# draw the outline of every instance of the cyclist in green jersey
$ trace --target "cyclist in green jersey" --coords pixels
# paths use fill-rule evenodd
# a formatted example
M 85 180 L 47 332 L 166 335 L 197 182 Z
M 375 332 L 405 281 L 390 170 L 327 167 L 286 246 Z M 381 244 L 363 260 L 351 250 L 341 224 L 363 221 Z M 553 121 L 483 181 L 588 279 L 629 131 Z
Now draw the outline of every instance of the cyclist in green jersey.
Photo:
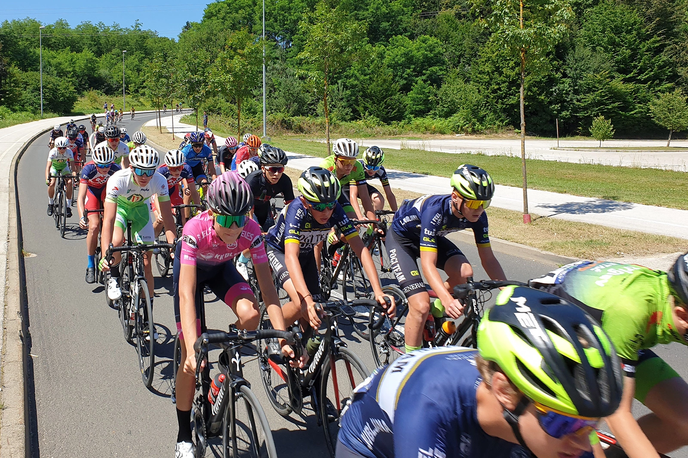
M 67 208 L 66 215 L 68 218 L 72 216 L 71 208 L 73 191 L 71 176 L 71 172 L 74 163 L 73 152 L 68 148 L 69 144 L 69 140 L 65 137 L 57 137 L 54 142 L 55 147 L 50 150 L 46 166 L 45 174 L 48 191 L 49 202 L 47 212 L 48 216 L 52 216 L 54 211 L 53 206 L 54 200 L 56 179 L 50 176 L 62 175 L 69 178 L 65 178 L 65 183 L 67 203 Z
M 662 359 L 649 349 L 656 345 L 677 342 L 688 345 L 688 253 L 679 257 L 669 272 L 656 271 L 637 265 L 603 262 L 583 261 L 567 265 L 541 278 L 531 280 L 531 285 L 557 295 L 575 303 L 599 320 L 612 341 L 621 360 L 625 375 L 623 399 L 617 412 L 607 419 L 607 423 L 630 458 L 658 457 L 658 453 L 668 453 L 688 444 L 688 384 Z M 634 396 L 653 412 L 635 421 L 631 409 Z

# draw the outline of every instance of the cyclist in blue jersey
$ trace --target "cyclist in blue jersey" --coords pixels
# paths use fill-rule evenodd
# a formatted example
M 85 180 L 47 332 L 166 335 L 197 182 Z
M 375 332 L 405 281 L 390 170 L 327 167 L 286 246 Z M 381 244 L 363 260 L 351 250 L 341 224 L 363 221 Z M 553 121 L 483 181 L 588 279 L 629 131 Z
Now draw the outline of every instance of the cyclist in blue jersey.
M 591 444 L 598 442 L 595 429 L 601 417 L 612 415 L 620 404 L 623 386 L 620 362 L 609 338 L 594 319 L 577 307 L 556 296 L 530 288 L 509 286 L 498 295 L 495 307 L 487 311 L 479 326 L 477 338 L 478 350 L 456 347 L 444 347 L 420 350 L 400 357 L 390 365 L 378 370 L 355 389 L 352 402 L 342 416 L 336 454 L 337 458 L 524 458 L 534 455 L 540 458 L 565 458 L 592 457 Z
M 186 163 L 191 167 L 196 182 L 200 182 L 202 178 L 209 178 L 214 179 L 216 178 L 214 161 L 212 155 L 212 150 L 204 144 L 205 139 L 203 132 L 192 132 L 189 138 L 189 144 L 185 145 L 181 150 L 184 155 Z M 208 170 L 210 171 L 211 177 L 207 177 L 203 167 L 203 161 L 204 159 L 208 161 Z
M 359 161 L 363 166 L 365 172 L 366 184 L 372 205 L 376 212 L 384 209 L 385 199 L 378 189 L 371 185 L 369 180 L 375 179 L 379 179 L 392 211 L 396 212 L 398 208 L 396 198 L 391 189 L 385 168 L 381 165 L 384 161 L 384 153 L 382 149 L 376 146 L 372 146 L 367 148 L 363 155 L 363 159 Z M 350 194 L 351 202 L 355 203 L 358 198 L 358 187 L 354 186 L 350 188 Z
M 490 245 L 488 230 L 488 219 L 484 209 L 489 206 L 494 193 L 494 184 L 489 174 L 479 167 L 463 164 L 454 173 L 451 179 L 452 193 L 448 195 L 428 195 L 404 203 L 394 215 L 391 230 L 387 232 L 386 242 L 392 269 L 409 302 L 409 311 L 405 325 L 406 352 L 421 349 L 422 329 L 430 309 L 430 298 L 416 261 L 420 257 L 422 271 L 429 285 L 435 292 L 449 317 L 455 319 L 462 315 L 463 306 L 458 299 L 454 299 L 450 292 L 456 284 L 465 283 L 466 278 L 474 276 L 472 266 L 459 248 L 444 236 L 450 233 L 468 228 L 472 228 L 482 265 L 491 279 L 506 279 L 505 274 Z M 443 282 L 437 268 L 444 270 L 449 277 Z
M 320 300 L 320 289 L 318 271 L 313 249 L 318 244 L 326 239 L 331 228 L 337 225 L 355 253 L 361 260 L 364 269 L 373 289 L 375 298 L 380 304 L 386 307 L 386 298 L 391 299 L 383 293 L 374 263 L 369 250 L 363 244 L 356 230 L 337 201 L 341 192 L 339 181 L 326 169 L 319 167 L 309 167 L 301 175 L 296 186 L 302 195 L 290 203 L 280 214 L 275 224 L 266 235 L 268 258 L 277 282 L 286 290 L 292 301 L 283 306 L 283 311 L 286 322 L 293 322 L 300 318 L 307 319 L 313 329 L 317 329 L 321 321 L 315 309 L 315 303 Z M 394 311 L 394 303 L 391 301 L 390 316 Z

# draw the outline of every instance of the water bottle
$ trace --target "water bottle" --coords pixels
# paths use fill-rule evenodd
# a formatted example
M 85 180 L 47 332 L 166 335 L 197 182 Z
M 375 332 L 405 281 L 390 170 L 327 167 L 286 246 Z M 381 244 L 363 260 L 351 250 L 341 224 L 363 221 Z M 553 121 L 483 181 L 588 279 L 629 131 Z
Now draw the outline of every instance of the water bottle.
M 430 312 L 434 318 L 441 318 L 443 317 L 445 313 L 445 309 L 440 299 L 438 298 L 431 303 Z
M 424 332 L 424 341 L 429 342 L 434 342 L 436 331 L 435 324 L 435 320 L 432 314 L 428 314 L 425 324 L 423 332 Z
M 341 253 L 340 249 L 337 249 L 334 254 L 333 256 L 332 263 L 332 267 L 335 269 L 342 256 L 342 251 Z
M 212 406 L 214 405 L 219 393 L 220 389 L 224 387 L 224 383 L 226 376 L 222 372 L 215 376 L 215 377 L 211 383 L 210 390 L 208 394 L 208 400 Z
M 456 326 L 454 322 L 450 320 L 446 320 L 442 325 L 438 331 L 435 337 L 435 346 L 442 346 L 446 343 L 449 338 L 456 330 Z

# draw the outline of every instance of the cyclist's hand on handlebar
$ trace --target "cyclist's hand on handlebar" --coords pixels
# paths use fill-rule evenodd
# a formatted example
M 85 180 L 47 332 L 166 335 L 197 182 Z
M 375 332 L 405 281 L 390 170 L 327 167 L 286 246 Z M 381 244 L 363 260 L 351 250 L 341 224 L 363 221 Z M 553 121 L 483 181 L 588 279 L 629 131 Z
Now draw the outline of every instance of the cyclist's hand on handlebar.
M 197 361 L 197 355 L 193 352 L 187 352 L 187 357 L 183 364 L 183 372 L 187 375 L 194 376 L 196 375 Z M 206 361 L 205 357 L 201 362 L 201 370 L 205 369 Z
M 377 302 L 386 310 L 385 313 L 389 318 L 394 318 L 396 311 L 396 307 L 395 300 L 393 296 L 384 294 L 376 297 Z
M 102 258 L 101 259 L 99 262 L 98 267 L 101 272 L 105 272 L 110 270 L 109 261 L 108 257 L 107 256 Z
M 315 330 L 319 328 L 321 321 L 318 310 L 316 308 L 316 303 L 307 304 L 307 310 L 309 323 L 311 327 Z
M 84 216 L 82 216 L 79 221 L 79 227 L 82 229 L 87 229 L 88 227 L 88 221 L 86 217 Z
M 294 368 L 304 368 L 306 364 L 307 360 L 307 356 L 302 352 L 299 358 L 297 358 L 294 350 L 291 345 L 290 345 L 285 341 L 281 347 L 282 353 L 289 361 L 290 366 Z
M 46 178 L 45 182 L 46 186 L 49 186 L 50 182 L 50 179 L 48 178 Z
M 453 299 L 448 303 L 442 302 L 442 304 L 445 308 L 445 311 L 448 316 L 453 319 L 457 319 L 463 314 L 464 306 L 458 299 Z

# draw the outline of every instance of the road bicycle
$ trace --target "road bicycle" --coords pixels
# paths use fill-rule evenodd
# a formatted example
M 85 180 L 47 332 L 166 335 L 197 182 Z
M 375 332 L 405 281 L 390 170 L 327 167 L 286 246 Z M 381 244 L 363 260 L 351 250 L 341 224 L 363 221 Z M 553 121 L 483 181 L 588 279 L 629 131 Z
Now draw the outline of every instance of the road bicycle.
M 67 212 L 68 207 L 66 193 L 67 180 L 72 180 L 71 175 L 67 176 L 59 174 L 57 175 L 51 175 L 48 177 L 56 179 L 54 199 L 53 200 L 53 216 L 56 228 L 60 231 L 61 238 L 64 238 L 66 228 Z
M 293 368 L 282 357 L 274 342 L 261 342 L 258 347 L 259 362 L 262 383 L 273 407 L 281 416 L 287 417 L 293 412 L 298 414 L 302 412 L 304 397 L 310 396 L 311 405 L 316 414 L 317 424 L 323 428 L 327 446 L 331 456 L 335 456 L 340 417 L 353 397 L 355 387 L 366 379 L 369 373 L 363 361 L 349 349 L 340 338 L 337 323 L 337 316 L 353 316 L 355 312 L 350 305 L 372 307 L 375 301 L 368 299 L 348 301 L 332 301 L 316 304 L 316 308 L 323 318 L 325 333 L 309 339 L 310 330 L 304 334 L 307 341 L 306 349 L 312 346 L 308 366 L 303 369 Z M 270 329 L 270 324 L 264 309 L 261 318 L 261 328 Z
M 167 243 L 146 244 L 140 243 L 132 244 L 131 221 L 127 221 L 126 240 L 123 246 L 113 247 L 111 243 L 105 255 L 109 262 L 113 253 L 122 252 L 120 267 L 121 274 L 119 284 L 121 291 L 121 298 L 116 301 L 116 306 L 126 341 L 136 347 L 142 378 L 146 387 L 150 388 L 153 380 L 155 357 L 154 349 L 155 343 L 155 325 L 153 317 L 152 304 L 145 275 L 144 264 L 144 253 L 152 249 L 161 248 L 171 249 L 172 245 Z
M 171 253 L 174 251 L 174 246 L 172 249 L 162 248 L 153 251 L 155 262 L 159 275 L 164 278 L 168 275 L 173 262 Z M 181 238 L 183 230 L 182 217 L 182 210 L 186 208 L 202 209 L 202 205 L 188 204 L 172 206 L 172 209 L 177 210 L 173 214 L 175 221 L 175 231 L 177 240 Z M 158 241 L 162 243 L 167 240 L 164 229 L 158 236 Z
M 510 285 L 527 286 L 525 283 L 516 281 L 499 281 L 489 280 L 475 281 L 469 276 L 466 283 L 455 287 L 453 297 L 458 299 L 465 305 L 463 316 L 458 320 L 454 320 L 442 314 L 438 316 L 429 313 L 423 329 L 422 345 L 424 348 L 447 345 L 456 345 L 466 347 L 477 347 L 476 339 L 479 322 L 483 315 L 486 304 L 492 297 L 492 290 Z M 369 315 L 368 331 L 370 344 L 374 362 L 378 367 L 389 364 L 405 353 L 405 320 L 408 313 L 408 301 L 401 289 L 395 286 L 388 286 L 382 289 L 395 298 L 396 308 L 396 315 L 392 320 L 384 314 L 382 308 L 376 303 Z

